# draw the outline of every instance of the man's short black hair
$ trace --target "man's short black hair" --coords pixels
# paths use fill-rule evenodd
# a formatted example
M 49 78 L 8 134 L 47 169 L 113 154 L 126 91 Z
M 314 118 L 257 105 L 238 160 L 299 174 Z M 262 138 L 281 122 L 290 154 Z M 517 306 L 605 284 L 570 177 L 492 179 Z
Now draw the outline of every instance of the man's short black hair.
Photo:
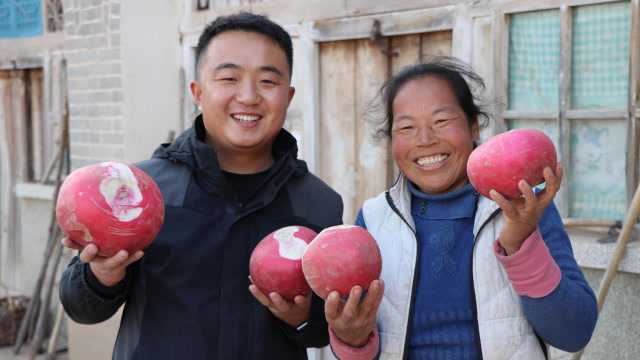
M 289 66 L 289 76 L 292 72 L 293 62 L 293 54 L 292 41 L 290 35 L 281 26 L 270 20 L 266 16 L 254 14 L 247 12 L 240 12 L 240 13 L 219 17 L 206 26 L 199 38 L 196 50 L 196 68 L 199 69 L 200 61 L 202 56 L 212 39 L 216 36 L 227 31 L 244 31 L 258 33 L 266 36 L 276 42 L 284 52 Z

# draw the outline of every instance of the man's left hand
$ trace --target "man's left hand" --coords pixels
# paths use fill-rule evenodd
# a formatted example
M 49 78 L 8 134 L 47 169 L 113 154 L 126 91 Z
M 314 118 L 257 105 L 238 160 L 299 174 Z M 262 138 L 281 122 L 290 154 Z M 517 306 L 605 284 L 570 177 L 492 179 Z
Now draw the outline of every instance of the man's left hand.
M 309 319 L 310 314 L 311 300 L 312 295 L 311 291 L 306 296 L 302 295 L 296 296 L 292 302 L 285 300 L 280 294 L 273 292 L 267 295 L 260 291 L 256 285 L 251 284 L 248 289 L 254 297 L 264 306 L 268 308 L 272 314 L 292 327 L 297 327 Z

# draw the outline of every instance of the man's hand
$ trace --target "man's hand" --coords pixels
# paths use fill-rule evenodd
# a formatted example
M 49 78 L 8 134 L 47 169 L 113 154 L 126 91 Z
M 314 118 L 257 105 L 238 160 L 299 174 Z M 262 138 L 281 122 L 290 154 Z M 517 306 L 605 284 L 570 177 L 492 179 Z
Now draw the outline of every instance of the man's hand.
M 114 286 L 124 279 L 126 272 L 126 267 L 132 263 L 140 259 L 144 255 L 142 251 L 138 251 L 130 256 L 126 250 L 121 250 L 115 255 L 109 258 L 103 257 L 98 255 L 98 247 L 94 244 L 89 244 L 83 248 L 65 237 L 62 241 L 63 245 L 72 249 L 81 251 L 79 257 L 82 262 L 89 263 L 91 271 L 101 284 L 107 287 Z
M 521 180 L 518 185 L 524 197 L 510 201 L 493 189 L 490 192 L 490 196 L 501 208 L 505 217 L 505 224 L 499 236 L 500 245 L 504 248 L 508 255 L 510 255 L 518 251 L 523 243 L 536 229 L 542 215 L 547 206 L 551 203 L 556 194 L 559 190 L 562 178 L 562 168 L 558 163 L 555 173 L 548 167 L 543 170 L 543 174 L 545 181 L 545 190 L 535 195 L 532 188 L 526 181 Z
M 311 291 L 307 296 L 297 295 L 292 303 L 284 299 L 280 294 L 273 292 L 267 295 L 260 291 L 256 285 L 251 284 L 248 289 L 254 297 L 264 306 L 268 308 L 272 314 L 292 327 L 297 327 L 309 319 L 310 315 L 311 299 L 312 296 Z
M 337 291 L 331 292 L 327 298 L 325 304 L 325 316 L 330 327 L 338 338 L 343 342 L 354 347 L 360 347 L 366 345 L 376 326 L 377 311 L 383 297 L 384 287 L 382 280 L 373 280 L 365 297 L 361 302 L 362 288 L 359 286 L 354 286 L 351 290 L 347 301 L 343 304 Z

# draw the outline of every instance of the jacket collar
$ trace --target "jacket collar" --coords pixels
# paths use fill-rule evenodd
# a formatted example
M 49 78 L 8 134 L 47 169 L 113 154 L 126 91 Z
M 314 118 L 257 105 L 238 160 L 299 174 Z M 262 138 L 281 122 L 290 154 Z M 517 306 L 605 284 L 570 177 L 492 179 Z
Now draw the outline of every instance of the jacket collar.
M 154 152 L 153 157 L 167 159 L 174 162 L 183 163 L 191 169 L 205 186 L 206 190 L 225 193 L 230 190 L 221 169 L 214 149 L 205 142 L 206 132 L 201 114 L 196 118 L 192 127 L 182 133 L 173 143 L 163 144 Z M 299 175 L 306 174 L 308 170 L 305 163 L 297 159 L 298 148 L 295 138 L 283 128 L 275 139 L 272 149 L 274 159 L 274 163 L 270 169 L 268 179 L 276 178 L 278 187 L 283 183 L 282 178 L 291 175 Z
M 408 180 L 404 174 L 400 173 L 396 181 L 388 191 L 393 204 L 397 209 L 406 222 L 410 225 L 412 229 L 415 229 L 415 224 L 411 215 L 411 198 L 410 185 Z M 474 220 L 474 225 L 473 232 L 475 238 L 484 224 L 501 208 L 492 200 L 480 195 Z

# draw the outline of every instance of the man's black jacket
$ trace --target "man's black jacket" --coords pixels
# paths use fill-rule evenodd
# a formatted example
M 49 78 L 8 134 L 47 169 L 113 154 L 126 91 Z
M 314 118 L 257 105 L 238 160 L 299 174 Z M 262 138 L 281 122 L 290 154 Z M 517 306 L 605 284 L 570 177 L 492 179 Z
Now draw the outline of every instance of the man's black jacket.
M 63 273 L 60 288 L 60 298 L 68 315 L 77 322 L 88 324 L 101 322 L 112 316 L 122 304 L 126 303 L 113 355 L 113 359 L 306 359 L 306 347 L 321 347 L 328 344 L 328 333 L 321 300 L 314 296 L 311 319 L 306 327 L 297 331 L 276 318 L 252 297 L 248 289 L 248 263 L 252 249 L 267 234 L 283 226 L 302 225 L 317 230 L 342 223 L 342 201 L 339 195 L 308 171 L 305 163 L 298 159 L 295 139 L 283 129 L 273 145 L 274 162 L 263 184 L 247 202 L 242 205 L 221 172 L 214 151 L 200 139 L 204 138 L 203 122 L 199 117 L 193 126 L 171 144 L 166 144 L 157 149 L 152 159 L 137 164 L 158 183 L 165 201 L 165 221 L 158 236 L 146 250 L 143 258 L 127 268 L 126 278 L 118 285 L 108 288 L 99 283 L 88 267 L 75 258 Z

